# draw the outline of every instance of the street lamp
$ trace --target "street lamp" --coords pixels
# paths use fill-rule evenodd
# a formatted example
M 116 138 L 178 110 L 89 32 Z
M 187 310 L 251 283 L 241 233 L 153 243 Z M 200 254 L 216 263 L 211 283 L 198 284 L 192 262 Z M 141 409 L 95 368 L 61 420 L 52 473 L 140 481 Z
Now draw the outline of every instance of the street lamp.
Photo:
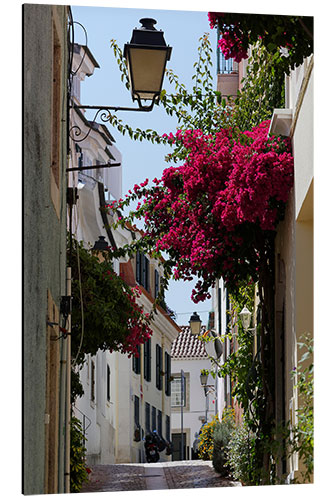
M 166 66 L 166 62 L 170 59 L 172 47 L 166 45 L 164 38 L 164 31 L 155 29 L 156 20 L 149 18 L 142 18 L 140 21 L 143 27 L 133 30 L 131 42 L 124 45 L 124 56 L 126 60 L 128 69 L 132 98 L 138 102 L 138 108 L 129 107 L 102 105 L 92 105 L 76 104 L 73 99 L 70 90 L 68 93 L 68 108 L 76 109 L 78 114 L 80 109 L 87 110 L 96 110 L 95 115 L 91 121 L 85 120 L 85 125 L 88 130 L 85 134 L 81 130 L 80 126 L 76 124 L 71 127 L 68 118 L 68 150 L 69 148 L 69 139 L 76 143 L 84 141 L 88 136 L 93 128 L 98 115 L 101 113 L 100 118 L 103 122 L 109 121 L 110 115 L 110 111 L 139 111 L 147 112 L 152 111 L 153 107 L 159 100 Z M 121 163 L 109 163 L 102 165 L 97 165 L 84 167 L 68 168 L 67 171 L 79 171 L 88 169 L 118 167 Z M 72 68 L 74 40 L 72 40 L 69 58 L 68 89 L 72 88 L 72 80 L 75 73 Z M 70 27 L 74 35 L 73 27 L 74 23 L 70 13 Z M 144 106 L 141 101 L 149 101 Z M 80 118 L 84 120 L 84 115 Z M 85 28 L 81 25 L 85 32 Z
M 94 245 L 92 249 L 92 250 L 101 252 L 105 252 L 109 250 L 110 247 L 109 246 L 107 241 L 106 241 L 104 236 L 98 236 L 99 239 L 95 241 Z
M 200 376 L 200 380 L 202 388 L 203 386 L 205 397 L 205 422 L 207 423 L 208 418 L 209 402 L 208 395 L 211 393 L 215 395 L 216 398 L 216 390 L 213 385 L 207 385 L 208 378 L 208 374 L 206 370 L 202 370 Z
M 201 325 L 202 323 L 199 315 L 195 312 L 194 312 L 190 318 L 189 322 L 192 335 L 199 335 L 201 331 Z
M 133 30 L 131 42 L 124 45 L 124 56 L 126 59 L 128 68 L 133 101 L 137 100 L 140 108 L 146 108 L 142 104 L 141 100 L 151 100 L 151 105 L 147 107 L 151 109 L 158 100 L 162 89 L 162 85 L 165 71 L 166 63 L 170 58 L 172 48 L 166 45 L 163 31 L 159 31 L 154 27 L 156 20 L 149 18 L 143 18 L 139 20 L 143 27 Z
M 150 18 L 142 18 L 140 21 L 143 27 L 133 30 L 131 42 L 124 45 L 124 56 L 127 62 L 132 98 L 138 101 L 139 107 L 137 108 L 121 107 L 117 106 L 83 105 L 72 104 L 71 107 L 75 109 L 89 109 L 98 110 L 93 120 L 93 123 L 100 111 L 151 111 L 155 103 L 157 103 L 161 93 L 166 64 L 171 55 L 172 47 L 166 45 L 164 38 L 164 32 L 156 30 L 154 26 L 157 21 Z M 152 101 L 147 105 L 143 105 L 141 100 Z M 73 74 L 72 70 L 70 70 L 69 80 Z
M 203 387 L 207 385 L 208 378 L 208 374 L 204 373 L 201 373 L 200 376 L 200 380 L 201 384 Z
M 245 331 L 249 330 L 251 319 L 252 314 L 251 313 L 247 308 L 246 305 L 242 310 L 239 315 L 241 319 L 242 325 Z

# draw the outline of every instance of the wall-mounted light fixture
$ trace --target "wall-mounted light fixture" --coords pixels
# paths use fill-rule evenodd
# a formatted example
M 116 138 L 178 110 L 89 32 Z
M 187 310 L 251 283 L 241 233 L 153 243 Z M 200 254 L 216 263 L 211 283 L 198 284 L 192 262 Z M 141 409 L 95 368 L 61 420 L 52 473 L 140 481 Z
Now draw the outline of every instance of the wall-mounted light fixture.
M 208 394 L 213 394 L 217 399 L 217 392 L 214 386 L 215 385 L 207 385 L 208 378 L 208 374 L 206 370 L 202 370 L 200 376 L 200 381 L 202 388 L 203 386 L 205 397 L 205 423 L 207 423 L 208 417 L 209 403 Z
M 159 31 L 154 27 L 156 20 L 149 18 L 143 18 L 139 20 L 143 27 L 133 30 L 131 42 L 124 45 L 124 53 L 127 63 L 133 101 L 137 99 L 140 109 L 149 111 L 159 99 L 161 91 L 167 61 L 170 59 L 172 48 L 166 45 L 163 31 Z M 142 100 L 151 101 L 151 104 L 143 107 Z
M 245 305 L 242 310 L 239 314 L 242 324 L 243 327 L 245 331 L 250 330 L 254 330 L 249 328 L 250 326 L 251 318 L 252 314 Z
M 201 325 L 202 323 L 200 317 L 197 313 L 198 312 L 194 312 L 190 318 L 189 322 L 192 335 L 199 335 L 201 330 Z
M 159 101 L 166 66 L 166 62 L 170 59 L 172 48 L 166 45 L 163 31 L 159 31 L 153 26 L 158 22 L 151 18 L 142 18 L 140 21 L 143 27 L 133 30 L 131 42 L 124 45 L 124 56 L 127 62 L 132 98 L 138 101 L 139 108 L 134 108 L 114 106 L 78 105 L 74 104 L 70 106 L 75 109 L 91 109 L 99 111 L 152 111 L 154 104 Z M 151 102 L 146 105 L 142 104 L 142 100 Z
M 106 241 L 104 236 L 100 236 L 99 235 L 98 240 L 96 240 L 92 249 L 92 250 L 101 252 L 105 252 L 109 251 L 110 248 L 107 241 Z

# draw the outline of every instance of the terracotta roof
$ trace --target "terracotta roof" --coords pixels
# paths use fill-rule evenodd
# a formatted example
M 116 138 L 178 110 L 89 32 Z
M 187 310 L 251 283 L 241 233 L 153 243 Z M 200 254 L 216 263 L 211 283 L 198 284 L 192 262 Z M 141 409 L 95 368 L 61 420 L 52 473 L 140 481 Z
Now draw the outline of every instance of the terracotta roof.
M 176 359 L 185 358 L 208 358 L 204 347 L 204 343 L 198 339 L 198 335 L 192 335 L 190 330 L 190 326 L 182 326 L 179 335 L 173 343 L 171 349 L 171 354 L 172 358 Z M 201 334 L 202 334 L 206 331 L 206 327 L 202 327 Z

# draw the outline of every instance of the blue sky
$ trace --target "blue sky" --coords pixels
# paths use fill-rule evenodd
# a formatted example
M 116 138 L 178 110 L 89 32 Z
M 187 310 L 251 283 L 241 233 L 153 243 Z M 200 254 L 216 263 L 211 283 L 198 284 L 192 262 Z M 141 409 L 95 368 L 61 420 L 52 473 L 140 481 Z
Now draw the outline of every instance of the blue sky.
M 110 45 L 110 40 L 115 39 L 121 48 L 130 40 L 133 28 L 141 26 L 139 20 L 143 17 L 151 17 L 157 20 L 156 28 L 163 30 L 166 43 L 172 47 L 171 59 L 167 64 L 188 88 L 192 88 L 193 64 L 197 59 L 200 36 L 209 31 L 213 50 L 216 46 L 216 32 L 210 29 L 206 12 L 103 7 L 84 7 L 72 6 L 73 20 L 84 26 L 88 36 L 88 46 L 100 66 L 91 77 L 85 79 L 81 87 L 81 104 L 138 107 L 132 100 L 130 94 L 121 81 L 119 70 Z M 151 180 L 160 176 L 167 165 L 163 159 L 170 150 L 166 146 L 153 145 L 149 142 L 132 141 L 128 136 L 124 136 L 110 126 L 111 132 L 116 140 L 116 144 L 123 156 L 123 195 L 136 184 L 148 178 Z M 203 323 L 207 325 L 208 311 L 212 309 L 210 300 L 194 305 L 190 298 L 194 282 L 171 282 L 166 297 L 167 303 L 171 309 L 177 312 L 177 323 L 186 325 L 193 310 L 200 314 Z M 118 112 L 120 118 L 133 127 L 156 130 L 161 133 L 175 132 L 177 125 L 176 119 L 168 116 L 161 107 L 155 106 L 152 112 L 147 113 L 125 112 Z M 85 44 L 84 30 L 75 23 L 75 42 Z M 212 75 L 216 77 L 216 59 L 214 51 Z M 168 92 L 173 91 L 166 80 L 164 86 Z M 87 116 L 93 118 L 94 113 L 90 112 Z

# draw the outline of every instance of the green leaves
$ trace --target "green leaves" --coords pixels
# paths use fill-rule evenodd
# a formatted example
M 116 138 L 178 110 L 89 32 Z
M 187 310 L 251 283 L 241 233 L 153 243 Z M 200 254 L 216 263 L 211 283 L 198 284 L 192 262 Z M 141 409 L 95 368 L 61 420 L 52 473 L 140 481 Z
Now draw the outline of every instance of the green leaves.
M 84 482 L 87 482 L 88 478 L 88 474 L 86 468 L 85 459 L 86 449 L 84 445 L 86 439 L 83 432 L 82 427 L 80 420 L 72 416 L 71 420 L 70 429 L 70 442 L 71 446 L 70 453 L 70 493 L 77 493 L 81 491 L 82 486 Z
M 150 332 L 148 319 L 136 303 L 136 293 L 113 270 L 109 255 L 105 254 L 105 258 L 102 262 L 90 251 L 84 248 L 82 244 L 73 240 L 73 253 L 70 265 L 72 269 L 72 294 L 73 298 L 72 323 L 72 350 L 73 358 L 79 364 L 83 363 L 86 354 L 96 354 L 98 350 L 115 350 L 132 354 L 136 352 L 137 345 L 144 342 L 146 334 Z M 125 255 L 126 249 L 121 249 L 120 253 Z
M 297 379 L 295 387 L 298 391 L 297 423 L 291 427 L 291 432 L 289 435 L 290 454 L 297 452 L 305 465 L 305 469 L 302 473 L 303 478 L 306 482 L 310 482 L 312 478 L 314 463 L 314 390 L 313 353 L 313 339 L 311 334 L 308 333 L 303 335 L 300 342 L 298 342 L 298 347 L 301 355 L 299 361 L 291 375 Z

